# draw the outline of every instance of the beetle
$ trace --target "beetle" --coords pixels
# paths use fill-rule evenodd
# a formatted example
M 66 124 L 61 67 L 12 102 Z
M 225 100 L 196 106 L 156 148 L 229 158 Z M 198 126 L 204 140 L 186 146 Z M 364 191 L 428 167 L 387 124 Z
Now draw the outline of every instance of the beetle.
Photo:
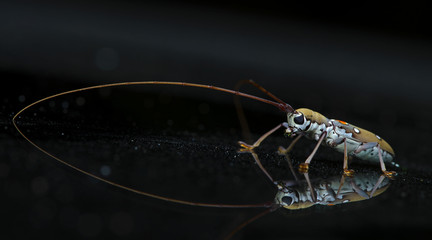
M 259 146 L 263 140 L 280 128 L 284 126 L 286 135 L 291 137 L 298 136 L 288 148 L 291 149 L 302 136 L 318 142 L 312 152 L 299 167 L 299 172 L 307 172 L 310 164 L 320 145 L 324 145 L 332 148 L 340 152 L 344 153 L 343 164 L 343 171 L 346 176 L 352 176 L 354 171 L 348 168 L 348 156 L 354 156 L 366 162 L 379 163 L 382 171 L 386 177 L 392 178 L 396 176 L 396 171 L 387 171 L 385 163 L 390 163 L 394 164 L 393 160 L 395 155 L 394 151 L 390 145 L 383 139 L 379 136 L 369 131 L 350 124 L 344 121 L 334 119 L 330 119 L 321 114 L 310 109 L 304 108 L 295 109 L 290 106 L 250 79 L 249 83 L 261 90 L 280 104 L 279 108 L 287 114 L 287 121 L 280 124 L 264 134 L 254 143 L 250 145 L 242 141 L 238 141 L 244 151 L 250 151 Z
M 300 180 L 293 183 L 286 181 L 277 183 L 278 191 L 275 197 L 275 204 L 290 210 L 296 210 L 310 207 L 314 205 L 321 205 L 332 206 L 340 204 L 365 200 L 376 196 L 386 191 L 390 184 L 390 180 L 383 175 L 380 175 L 375 172 L 367 172 L 365 173 L 361 173 L 347 179 L 347 181 L 340 181 L 339 176 L 334 176 L 327 178 L 321 178 L 310 180 L 308 176 L 305 173 L 305 180 Z M 342 177 L 344 180 L 344 175 Z
M 280 155 L 284 155 L 295 179 L 294 181 L 274 181 L 272 176 L 266 170 L 262 165 L 258 155 L 252 150 L 246 151 L 251 154 L 256 163 L 258 164 L 262 171 L 277 188 L 277 192 L 274 199 L 273 203 L 262 205 L 268 209 L 249 219 L 240 225 L 229 234 L 226 239 L 229 239 L 240 230 L 252 222 L 280 208 L 284 208 L 290 210 L 298 210 L 308 208 L 317 205 L 331 206 L 370 199 L 379 195 L 386 191 L 390 184 L 389 178 L 384 174 L 379 174 L 376 172 L 364 172 L 359 174 L 348 176 L 344 172 L 339 180 L 339 175 L 332 175 L 331 177 L 310 179 L 309 175 L 307 171 L 303 171 L 304 180 L 299 179 L 293 170 L 291 160 L 288 153 L 291 148 L 285 149 L 281 147 L 277 150 Z
M 303 163 L 300 164 L 299 169 L 302 172 L 308 172 L 309 165 L 320 145 L 325 145 L 344 153 L 343 164 L 343 170 L 345 175 L 352 176 L 355 172 L 348 168 L 348 156 L 354 156 L 366 162 L 380 163 L 381 170 L 387 177 L 392 178 L 396 175 L 396 171 L 387 171 L 385 163 L 391 163 L 395 155 L 394 150 L 384 139 L 373 133 L 340 120 L 330 119 L 319 113 L 306 108 L 301 108 L 296 110 L 258 84 L 251 80 L 245 81 L 254 86 L 274 100 L 274 101 L 262 98 L 234 90 L 209 85 L 181 82 L 147 81 L 135 82 L 122 82 L 92 86 L 68 91 L 52 95 L 39 100 L 25 107 L 16 113 L 12 120 L 15 127 L 24 138 L 25 136 L 19 129 L 16 123 L 16 118 L 25 110 L 35 105 L 53 98 L 72 93 L 88 90 L 119 86 L 136 85 L 172 85 L 202 88 L 223 92 L 259 101 L 275 106 L 287 114 L 287 121 L 280 124 L 264 134 L 254 143 L 250 145 L 242 141 L 238 141 L 243 151 L 250 151 L 259 146 L 263 140 L 283 126 L 287 135 L 292 137 L 297 136 L 288 148 L 291 149 L 302 136 L 317 141 L 316 145 L 312 152 Z

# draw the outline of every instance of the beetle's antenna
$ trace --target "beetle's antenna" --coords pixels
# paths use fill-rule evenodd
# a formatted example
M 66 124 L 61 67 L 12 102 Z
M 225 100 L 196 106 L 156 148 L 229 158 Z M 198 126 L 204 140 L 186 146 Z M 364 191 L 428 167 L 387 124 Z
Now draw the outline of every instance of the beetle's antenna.
M 291 106 L 280 99 L 273 94 L 271 93 L 263 87 L 252 80 L 248 80 L 248 84 L 249 83 L 257 88 L 279 103 L 279 104 L 278 108 L 285 112 L 289 113 L 293 113 L 295 111 Z
M 94 174 L 84 170 L 72 164 L 67 162 L 52 154 L 35 143 L 28 138 L 18 127 L 16 123 L 16 117 L 19 115 L 15 115 L 13 119 L 13 123 L 15 127 L 22 136 L 30 143 L 39 150 L 52 158 L 65 165 L 81 173 L 93 178 L 114 186 L 134 193 L 157 199 L 169 202 L 186 205 L 206 207 L 225 208 L 266 208 L 269 206 L 269 202 L 257 204 L 230 204 L 208 203 L 194 202 L 183 200 L 176 199 L 163 196 L 146 192 L 123 185 L 109 180 L 98 176 Z
M 225 92 L 263 102 L 277 107 L 282 110 L 281 104 L 270 100 L 265 99 L 241 92 L 209 85 L 180 82 L 144 81 L 146 82 L 124 82 L 100 85 L 82 88 L 63 92 L 46 97 L 41 99 L 26 106 L 15 114 L 12 119 L 12 123 L 20 135 L 32 145 L 45 154 L 61 163 L 81 173 L 93 178 L 117 187 L 125 190 L 149 197 L 169 202 L 187 205 L 207 207 L 226 208 L 257 208 L 261 207 L 268 208 L 270 203 L 252 204 L 229 204 L 207 203 L 194 202 L 170 198 L 146 192 L 122 185 L 91 173 L 63 160 L 44 149 L 29 139 L 18 126 L 16 119 L 26 110 L 40 103 L 56 97 L 87 90 L 98 89 L 108 87 L 132 85 L 143 85 L 147 84 L 160 85 L 174 85 L 196 87 L 210 89 Z
M 261 212 L 249 219 L 239 225 L 233 230 L 230 233 L 230 234 L 225 237 L 224 240 L 228 240 L 232 238 L 235 234 L 244 228 L 251 223 L 270 213 L 274 211 L 280 207 L 281 206 L 276 206 L 275 208 L 274 206 Z
M 239 96 L 244 97 L 266 103 L 274 106 L 287 113 L 286 109 L 292 109 L 292 107 L 285 103 L 280 100 L 268 92 L 269 96 L 274 98 L 277 102 L 262 98 L 249 94 L 229 89 L 219 87 L 210 85 L 182 82 L 176 82 L 154 81 L 142 81 L 140 82 L 122 82 L 92 86 L 73 90 L 67 91 L 50 96 L 44 98 L 29 105 L 20 111 L 18 114 L 28 108 L 43 101 L 56 97 L 76 92 L 102 88 L 119 86 L 136 85 L 172 85 L 192 87 L 203 88 L 224 92 Z

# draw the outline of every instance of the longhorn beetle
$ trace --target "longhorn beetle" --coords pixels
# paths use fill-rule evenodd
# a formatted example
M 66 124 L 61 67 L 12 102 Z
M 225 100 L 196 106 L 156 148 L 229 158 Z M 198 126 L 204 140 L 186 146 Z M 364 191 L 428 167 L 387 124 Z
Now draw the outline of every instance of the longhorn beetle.
M 323 115 L 310 109 L 304 108 L 294 109 L 288 104 L 284 102 L 258 84 L 251 80 L 248 82 L 253 85 L 279 103 L 279 108 L 287 114 L 287 122 L 283 122 L 260 137 L 254 144 L 250 145 L 239 140 L 239 143 L 243 150 L 250 151 L 259 146 L 264 139 L 283 126 L 287 135 L 293 137 L 298 136 L 287 149 L 291 149 L 298 140 L 303 136 L 318 142 L 312 152 L 307 158 L 299 167 L 299 172 L 307 172 L 311 161 L 320 145 L 325 145 L 344 153 L 343 166 L 345 176 L 352 176 L 355 172 L 348 168 L 348 155 L 354 156 L 362 160 L 370 162 L 379 162 L 383 173 L 389 178 L 393 178 L 397 172 L 386 170 L 385 163 L 391 163 L 395 155 L 394 151 L 390 145 L 383 139 L 379 136 L 371 132 L 347 123 L 341 120 L 329 119 Z
M 382 170 L 385 175 L 390 178 L 395 176 L 396 172 L 386 170 L 385 163 L 391 163 L 395 155 L 393 150 L 387 142 L 377 135 L 361 128 L 349 124 L 343 121 L 327 118 L 321 114 L 305 108 L 301 108 L 296 110 L 250 79 L 248 82 L 273 99 L 274 101 L 237 91 L 209 85 L 181 82 L 148 81 L 134 82 L 123 82 L 92 86 L 68 91 L 52 95 L 39 100 L 23 108 L 13 117 L 12 122 L 21 135 L 36 147 L 50 156 L 69 166 L 70 165 L 52 155 L 31 141 L 21 132 L 16 123 L 16 119 L 22 112 L 31 107 L 47 100 L 64 95 L 72 93 L 94 89 L 119 86 L 134 85 L 173 85 L 202 88 L 229 93 L 235 95 L 248 98 L 266 103 L 276 107 L 287 114 L 287 121 L 280 124 L 263 135 L 252 145 L 239 141 L 240 145 L 244 151 L 251 151 L 260 145 L 262 141 L 281 127 L 285 128 L 286 134 L 292 137 L 297 136 L 287 149 L 292 149 L 293 145 L 303 136 L 318 142 L 312 152 L 303 163 L 300 164 L 299 169 L 302 172 L 307 172 L 311 161 L 320 145 L 325 145 L 344 153 L 343 164 L 344 175 L 352 176 L 355 171 L 348 169 L 348 156 L 351 155 L 365 161 L 374 162 L 379 162 Z M 269 176 L 269 175 L 261 165 L 259 161 L 257 161 L 263 171 Z

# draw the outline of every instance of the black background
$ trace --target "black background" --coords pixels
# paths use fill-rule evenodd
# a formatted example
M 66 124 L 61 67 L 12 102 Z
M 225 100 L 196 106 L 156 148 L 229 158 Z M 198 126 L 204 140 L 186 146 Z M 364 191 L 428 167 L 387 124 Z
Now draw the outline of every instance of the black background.
M 102 2 L 58 1 L 1 1 L 0 9 L 1 134 L 1 176 L 3 203 L 0 211 L 7 223 L 1 232 L 5 239 L 40 236 L 94 238 L 108 237 L 217 239 L 225 236 L 239 224 L 260 211 L 198 208 L 166 203 L 127 192 L 89 178 L 54 161 L 24 141 L 11 124 L 11 117 L 27 104 L 52 94 L 81 87 L 112 82 L 158 80 L 203 83 L 232 89 L 240 79 L 253 79 L 296 108 L 309 107 L 331 118 L 341 119 L 377 133 L 388 141 L 396 152 L 399 176 L 386 193 L 376 199 L 332 208 L 319 207 L 297 212 L 280 210 L 253 223 L 235 236 L 241 239 L 328 238 L 380 236 L 403 237 L 430 232 L 431 165 L 430 160 L 431 116 L 432 36 L 426 7 L 414 2 L 338 4 L 265 1 L 260 3 L 242 2 L 177 2 L 106 1 Z M 116 180 L 134 184 L 161 194 L 192 201 L 256 203 L 272 200 L 274 189 L 256 168 L 248 155 L 237 154 L 236 141 L 242 139 L 231 96 L 197 89 L 144 86 L 89 92 L 57 99 L 53 108 L 46 102 L 45 111 L 36 107 L 19 121 L 34 141 L 96 173 L 104 160 L 109 162 Z M 272 107 L 245 100 L 244 104 L 254 139 L 283 120 L 284 116 Z M 263 163 L 277 175 L 288 169 L 273 157 L 276 146 L 289 144 L 281 135 L 276 134 L 262 146 Z M 313 174 L 324 175 L 339 171 L 339 155 L 322 148 L 317 157 Z M 151 184 L 145 184 L 134 168 L 139 169 L 135 147 L 141 148 L 140 153 L 161 162 L 152 163 Z M 293 154 L 298 164 L 313 149 L 313 142 L 304 140 Z M 370 167 L 353 164 L 353 168 L 364 171 Z M 245 86 L 244 91 L 261 94 L 253 88 Z M 201 183 L 199 192 L 192 186 L 194 181 Z M 146 118 L 139 114 L 149 110 L 152 117 Z M 124 153 L 129 161 L 116 159 Z M 167 128 L 167 120 L 171 120 L 176 124 Z M 146 100 L 154 103 L 147 109 Z

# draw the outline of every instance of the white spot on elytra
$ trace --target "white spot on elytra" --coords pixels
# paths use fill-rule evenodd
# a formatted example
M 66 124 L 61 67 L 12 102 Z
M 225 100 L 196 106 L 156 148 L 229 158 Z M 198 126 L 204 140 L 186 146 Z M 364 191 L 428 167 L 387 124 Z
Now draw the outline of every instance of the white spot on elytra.
M 354 128 L 354 132 L 358 134 L 360 133 L 360 130 L 358 128 Z
M 380 141 L 381 139 L 381 137 L 377 135 L 376 136 Z

